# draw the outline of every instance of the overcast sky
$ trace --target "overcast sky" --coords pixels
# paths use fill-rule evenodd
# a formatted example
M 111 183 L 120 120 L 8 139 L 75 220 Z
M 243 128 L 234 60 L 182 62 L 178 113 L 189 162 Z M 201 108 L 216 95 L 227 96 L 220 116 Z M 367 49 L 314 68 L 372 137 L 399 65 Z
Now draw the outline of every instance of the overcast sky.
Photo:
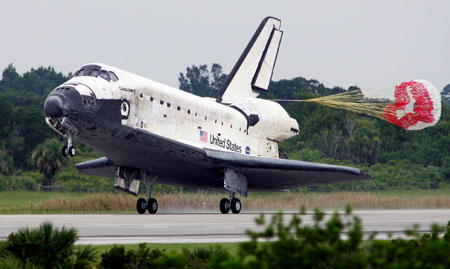
M 429 80 L 440 90 L 450 82 L 450 1 L 383 0 L 373 1 L 356 0 L 352 1 L 260 1 L 114 1 L 110 0 L 92 1 L 14 1 L 0 0 L 0 71 L 12 62 L 20 73 L 42 66 L 52 66 L 66 74 L 75 70 L 85 63 L 96 62 L 106 63 L 166 84 L 177 87 L 179 72 L 185 71 L 186 66 L 203 64 L 220 63 L 228 74 L 262 19 L 269 15 L 281 18 L 284 34 L 274 74 L 275 80 L 292 78 L 298 76 L 318 80 L 328 87 L 357 85 L 361 87 L 383 86 L 418 78 Z

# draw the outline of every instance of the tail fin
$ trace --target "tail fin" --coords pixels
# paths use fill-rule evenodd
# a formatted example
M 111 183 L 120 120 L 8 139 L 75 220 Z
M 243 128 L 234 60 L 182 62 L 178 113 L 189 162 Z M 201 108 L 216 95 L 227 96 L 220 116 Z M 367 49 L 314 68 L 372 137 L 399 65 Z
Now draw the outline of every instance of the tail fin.
M 224 103 L 231 103 L 244 98 L 253 97 L 257 97 L 260 90 L 267 90 L 272 77 L 273 70 L 277 56 L 283 32 L 279 30 L 281 23 L 279 19 L 272 17 L 266 17 L 261 23 L 236 64 L 233 68 L 228 78 L 220 90 L 217 98 L 217 102 Z

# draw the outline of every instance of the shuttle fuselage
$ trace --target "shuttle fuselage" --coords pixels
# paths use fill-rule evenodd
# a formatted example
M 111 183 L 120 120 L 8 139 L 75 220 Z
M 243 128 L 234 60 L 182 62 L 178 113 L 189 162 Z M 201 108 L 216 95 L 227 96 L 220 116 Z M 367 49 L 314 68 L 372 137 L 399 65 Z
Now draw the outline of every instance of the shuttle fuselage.
M 97 113 L 98 109 L 92 104 L 100 102 L 115 104 L 109 106 L 111 110 L 102 112 L 110 115 L 104 120 L 117 121 L 120 117 L 120 124 L 155 134 L 197 147 L 215 149 L 256 156 L 275 158 L 279 157 L 278 143 L 286 139 L 298 134 L 298 123 L 288 115 L 286 111 L 277 103 L 257 98 L 246 98 L 231 104 L 218 103 L 214 98 L 200 97 L 113 67 L 102 64 L 89 64 L 76 71 L 74 77 L 56 89 L 56 94 L 60 89 L 70 87 L 79 93 L 82 100 L 82 107 L 88 112 Z M 115 81 L 94 75 L 106 70 L 105 74 L 113 73 L 117 77 Z M 252 127 L 248 118 L 252 115 L 256 122 Z M 88 143 L 95 148 L 99 145 Z

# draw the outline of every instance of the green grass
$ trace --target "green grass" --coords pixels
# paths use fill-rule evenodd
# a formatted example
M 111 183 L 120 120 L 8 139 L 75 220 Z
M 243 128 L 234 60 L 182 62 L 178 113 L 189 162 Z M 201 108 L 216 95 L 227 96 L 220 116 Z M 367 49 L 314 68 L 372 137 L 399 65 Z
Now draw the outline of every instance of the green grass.
M 101 193 L 97 194 L 89 193 L 66 192 L 26 191 L 0 191 L 0 214 L 13 214 L 36 213 L 90 213 L 111 213 L 111 210 L 102 210 L 78 209 L 72 210 L 65 207 L 66 205 L 83 204 L 85 208 L 98 207 L 97 203 L 105 202 L 111 199 L 111 197 L 116 200 L 127 200 L 124 202 L 132 202 L 133 205 L 131 209 L 122 209 L 119 204 L 113 212 L 135 212 L 134 206 L 136 198 L 130 195 L 123 193 L 112 194 L 110 193 Z M 104 199 L 99 202 L 97 198 Z
M 171 244 L 161 243 L 146 243 L 146 246 L 152 249 L 157 248 L 165 252 L 180 252 L 184 249 L 190 250 L 201 248 L 206 248 L 208 249 L 212 247 L 220 246 L 222 249 L 227 250 L 233 255 L 237 254 L 238 250 L 239 243 L 180 243 Z M 105 252 L 109 250 L 114 245 L 99 245 L 95 246 L 98 251 L 98 256 Z M 139 245 L 140 244 L 119 244 L 120 246 L 124 246 L 126 251 L 131 250 L 137 250 Z
M 396 195 L 406 197 L 417 197 L 421 196 L 440 195 L 450 195 L 450 186 L 446 185 L 437 189 L 423 189 L 403 190 L 394 190 L 376 191 L 372 192 L 375 194 L 384 195 Z
M 331 210 L 344 208 L 348 203 L 355 209 L 389 209 L 450 208 L 450 188 L 443 188 L 434 190 L 426 189 L 363 192 L 359 191 L 331 192 L 327 193 L 309 192 L 274 193 L 251 193 L 249 197 L 240 197 L 245 209 L 251 211 L 262 211 L 297 210 L 304 204 L 308 209 L 321 208 Z M 123 193 L 86 193 L 64 192 L 16 191 L 0 191 L 0 214 L 49 213 L 100 213 L 135 212 L 136 197 Z M 206 192 L 180 192 L 178 193 L 154 193 L 161 207 L 161 211 L 170 212 L 203 212 L 204 206 L 207 212 L 218 212 L 218 201 L 227 195 L 226 193 Z
M 300 191 L 299 193 L 300 195 L 317 194 L 327 194 L 343 192 L 365 193 L 369 193 L 388 196 L 389 195 L 399 195 L 407 197 L 419 196 L 442 195 L 449 195 L 450 191 L 450 184 L 448 185 L 441 184 L 438 189 L 409 189 L 403 190 L 399 189 L 395 190 L 387 190 L 365 191 L 360 190 L 356 191 L 342 191 L 320 192 L 304 192 Z M 277 192 L 273 193 L 263 192 L 253 192 L 248 195 L 254 198 L 276 197 L 280 197 L 286 194 L 285 192 Z
M 77 200 L 82 198 L 86 194 L 80 193 L 74 193 L 66 192 L 68 193 L 54 192 L 27 191 L 2 191 L 0 194 L 0 212 L 7 212 L 13 208 L 17 208 L 17 209 L 28 206 L 30 202 L 37 203 L 59 198 L 64 197 L 73 200 Z

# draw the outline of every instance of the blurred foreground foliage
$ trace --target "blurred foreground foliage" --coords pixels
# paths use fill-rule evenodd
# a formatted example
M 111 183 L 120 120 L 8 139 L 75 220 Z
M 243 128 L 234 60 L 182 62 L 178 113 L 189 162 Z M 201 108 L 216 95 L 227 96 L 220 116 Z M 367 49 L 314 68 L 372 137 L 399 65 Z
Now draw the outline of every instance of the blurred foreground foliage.
M 326 218 L 323 211 L 316 209 L 313 215 L 313 224 L 302 224 L 302 214 L 306 214 L 303 207 L 300 213 L 286 216 L 282 213 L 274 214 L 267 224 L 264 214 L 255 220 L 257 225 L 265 227 L 260 231 L 247 231 L 251 240 L 239 244 L 237 254 L 232 254 L 218 245 L 208 248 L 187 249 L 177 252 L 166 252 L 156 248 L 151 249 L 144 244 L 139 245 L 138 249 L 126 251 L 124 246 L 116 245 L 101 254 L 99 260 L 95 247 L 87 246 L 74 247 L 74 243 L 77 238 L 77 233 L 74 229 L 58 228 L 47 222 L 34 229 L 25 228 L 11 234 L 5 242 L 0 242 L 0 268 L 448 268 L 450 261 L 450 224 L 443 228 L 433 223 L 430 234 L 420 234 L 415 227 L 404 232 L 406 237 L 386 240 L 376 240 L 376 233 L 371 233 L 365 241 L 361 219 L 351 214 L 351 210 L 348 206 L 343 216 L 337 212 Z
M 91 246 L 76 246 L 74 245 L 78 238 L 76 229 L 58 228 L 49 222 L 45 222 L 36 228 L 23 228 L 9 235 L 6 241 L 0 241 L 0 268 L 85 268 L 90 265 L 94 265 L 96 261 L 96 249 Z

